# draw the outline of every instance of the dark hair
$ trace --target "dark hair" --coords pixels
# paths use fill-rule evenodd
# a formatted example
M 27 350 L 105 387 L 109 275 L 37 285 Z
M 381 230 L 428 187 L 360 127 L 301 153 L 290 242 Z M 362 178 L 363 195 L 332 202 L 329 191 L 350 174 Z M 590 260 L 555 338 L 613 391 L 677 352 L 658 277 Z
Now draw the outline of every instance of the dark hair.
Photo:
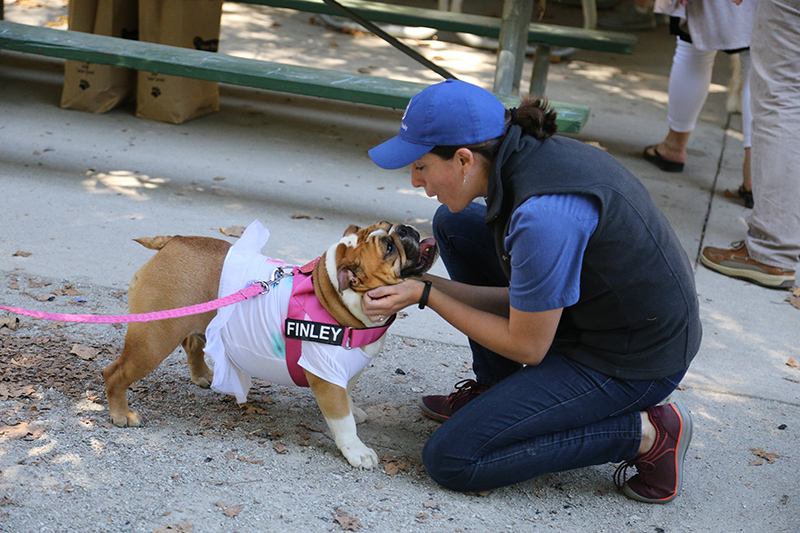
M 557 114 L 552 108 L 548 108 L 548 101 L 544 98 L 524 95 L 518 108 L 505 110 L 505 125 L 517 124 L 523 129 L 523 135 L 531 136 L 541 141 L 554 135 L 557 131 L 556 120 Z M 452 159 L 458 149 L 464 147 L 481 155 L 489 161 L 493 160 L 502 142 L 504 136 L 471 145 L 436 146 L 430 152 L 446 160 Z

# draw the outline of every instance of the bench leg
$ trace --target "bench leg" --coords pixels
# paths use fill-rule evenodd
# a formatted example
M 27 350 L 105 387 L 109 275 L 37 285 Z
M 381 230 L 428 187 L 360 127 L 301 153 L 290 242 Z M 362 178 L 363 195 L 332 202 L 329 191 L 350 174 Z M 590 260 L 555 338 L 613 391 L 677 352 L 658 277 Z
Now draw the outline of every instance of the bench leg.
M 545 92 L 550 62 L 550 46 L 539 44 L 536 47 L 529 93 L 533 96 L 544 96 Z

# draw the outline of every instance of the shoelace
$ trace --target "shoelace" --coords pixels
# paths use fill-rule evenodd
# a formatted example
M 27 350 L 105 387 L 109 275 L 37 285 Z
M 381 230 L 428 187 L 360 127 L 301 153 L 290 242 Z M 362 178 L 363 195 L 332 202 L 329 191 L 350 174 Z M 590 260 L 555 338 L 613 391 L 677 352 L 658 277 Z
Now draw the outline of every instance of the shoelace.
M 470 379 L 466 379 L 459 382 L 454 386 L 455 391 L 448 395 L 446 402 L 447 406 L 452 408 L 458 401 L 474 394 L 477 395 L 484 391 L 479 389 L 485 388 L 474 380 Z
M 653 463 L 643 459 L 636 459 L 629 461 L 625 461 L 618 466 L 613 476 L 613 480 L 617 488 L 621 490 L 627 479 L 627 470 L 632 467 L 635 467 L 639 473 L 644 475 L 655 471 L 655 466 Z
M 658 425 L 654 424 L 656 431 L 656 437 L 652 448 L 641 457 L 636 457 L 629 461 L 624 461 L 616 468 L 613 478 L 614 482 L 618 489 L 621 489 L 627 480 L 626 474 L 629 468 L 635 467 L 638 473 L 642 474 L 642 481 L 645 481 L 646 475 L 655 471 L 654 461 L 660 457 L 666 452 L 663 449 L 666 439 L 662 439 L 662 435 Z

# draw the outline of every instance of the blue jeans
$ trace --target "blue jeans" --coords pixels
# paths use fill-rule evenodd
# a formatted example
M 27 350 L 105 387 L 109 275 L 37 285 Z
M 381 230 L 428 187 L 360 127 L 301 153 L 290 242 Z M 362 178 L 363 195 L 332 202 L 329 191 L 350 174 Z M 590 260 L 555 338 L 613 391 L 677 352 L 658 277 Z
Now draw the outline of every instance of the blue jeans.
M 538 366 L 522 366 L 471 342 L 476 380 L 492 387 L 464 406 L 440 427 L 427 442 L 423 451 L 423 461 L 431 477 L 440 484 L 453 490 L 466 491 L 486 490 L 516 483 L 547 473 L 631 459 L 637 454 L 642 434 L 640 412 L 666 398 L 677 386 L 686 371 L 659 380 L 627 380 L 612 378 L 572 361 L 552 349 Z M 456 215 L 441 207 L 434 218 L 434 234 L 440 247 L 441 256 L 452 279 L 466 283 L 499 286 L 508 284 L 497 262 L 493 239 L 485 224 L 485 207 L 474 204 Z

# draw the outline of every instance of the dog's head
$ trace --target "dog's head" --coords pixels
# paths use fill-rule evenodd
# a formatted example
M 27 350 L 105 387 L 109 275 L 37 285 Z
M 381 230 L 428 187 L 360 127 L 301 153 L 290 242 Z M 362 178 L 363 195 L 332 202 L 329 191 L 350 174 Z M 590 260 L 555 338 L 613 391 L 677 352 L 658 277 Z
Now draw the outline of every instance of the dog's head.
M 430 238 L 421 240 L 418 231 L 409 225 L 381 222 L 362 228 L 352 225 L 346 230 L 343 237 L 335 247 L 336 278 L 340 294 L 349 288 L 359 294 L 380 286 L 397 284 L 408 278 L 417 278 L 429 270 L 438 257 L 438 248 L 434 239 Z

